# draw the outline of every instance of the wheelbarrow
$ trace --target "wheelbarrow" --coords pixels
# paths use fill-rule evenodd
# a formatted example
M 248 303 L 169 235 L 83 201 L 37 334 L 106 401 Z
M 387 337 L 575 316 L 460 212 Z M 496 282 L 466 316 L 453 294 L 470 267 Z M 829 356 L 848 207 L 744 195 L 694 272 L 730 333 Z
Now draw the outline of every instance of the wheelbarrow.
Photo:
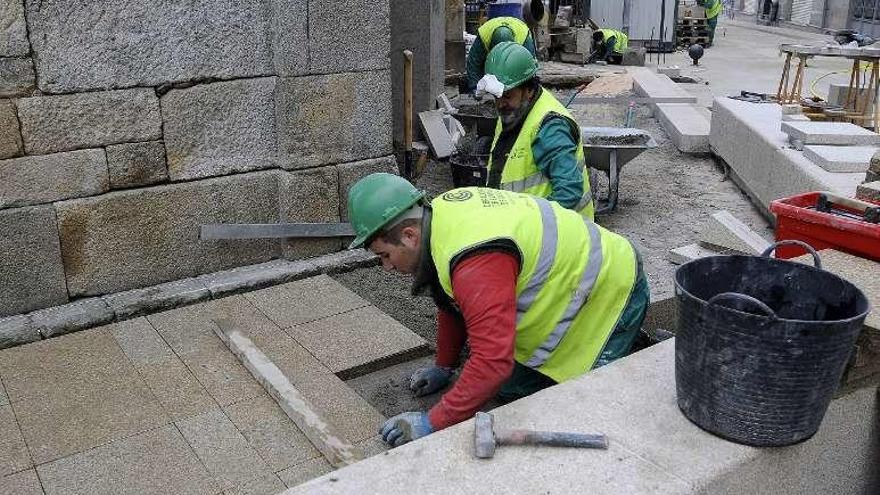
M 609 191 L 607 199 L 598 201 L 602 204 L 596 208 L 596 213 L 608 213 L 617 209 L 619 177 L 623 166 L 647 149 L 656 148 L 657 142 L 644 130 L 633 128 L 603 127 L 581 127 L 582 137 L 586 166 L 605 172 L 609 180 Z

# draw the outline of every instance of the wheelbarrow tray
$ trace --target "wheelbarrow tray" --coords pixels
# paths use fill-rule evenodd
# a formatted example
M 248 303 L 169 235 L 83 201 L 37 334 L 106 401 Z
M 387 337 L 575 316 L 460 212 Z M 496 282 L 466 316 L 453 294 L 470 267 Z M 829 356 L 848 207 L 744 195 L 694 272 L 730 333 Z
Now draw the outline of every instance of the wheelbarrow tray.
M 593 168 L 607 172 L 609 171 L 612 159 L 612 152 L 614 152 L 618 171 L 627 163 L 647 149 L 655 148 L 657 144 L 653 137 L 644 130 L 633 128 L 599 127 L 581 127 L 582 137 L 586 164 Z

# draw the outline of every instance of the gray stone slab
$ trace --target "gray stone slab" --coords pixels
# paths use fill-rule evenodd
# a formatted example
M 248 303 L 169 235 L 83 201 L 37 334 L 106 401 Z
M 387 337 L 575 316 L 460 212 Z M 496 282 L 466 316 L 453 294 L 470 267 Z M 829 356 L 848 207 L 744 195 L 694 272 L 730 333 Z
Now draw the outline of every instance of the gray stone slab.
M 94 495 L 138 494 L 147 495 L 177 494 L 182 495 L 211 495 L 217 493 L 218 486 L 173 425 L 163 427 L 43 465 L 38 467 L 39 475 L 47 494 Z
M 440 158 L 446 158 L 455 153 L 456 149 L 445 124 L 443 121 L 444 111 L 440 110 L 432 110 L 418 113 L 419 126 L 425 138 L 428 142 L 435 157 Z
M 719 250 L 731 250 L 750 255 L 758 255 L 770 246 L 769 242 L 727 211 L 721 210 L 711 215 L 703 228 L 700 239 L 700 243 L 712 249 Z
M 287 329 L 293 338 L 313 354 L 323 364 L 344 379 L 410 359 L 423 353 L 427 348 L 426 341 L 389 316 L 372 306 L 368 306 L 322 319 L 294 326 Z
M 190 88 L 172 90 L 161 98 L 162 111 L 169 177 L 175 181 L 206 177 L 268 168 L 276 166 L 277 146 L 274 111 L 274 96 L 277 78 L 270 77 L 202 84 Z
M 23 148 L 20 131 L 19 122 L 17 116 L 16 109 L 12 101 L 6 100 L 0 100 L 0 159 L 12 158 L 23 154 Z
M 331 166 L 288 173 L 282 173 L 279 177 L 279 198 L 280 222 L 286 223 L 306 222 L 310 223 L 329 222 L 340 222 L 339 209 L 338 170 Z M 293 238 L 285 241 L 282 253 L 286 259 L 299 259 L 339 251 L 348 240 L 341 238 L 317 239 Z
M 0 98 L 9 98 L 23 96 L 28 96 L 34 91 L 36 83 L 36 78 L 33 64 L 30 58 L 0 58 Z
M 348 193 L 352 185 L 362 178 L 373 173 L 380 172 L 391 173 L 399 176 L 397 164 L 393 157 L 386 157 L 377 159 L 341 164 L 337 165 L 339 177 L 340 216 L 343 222 L 348 220 L 347 204 L 348 198 Z
M 382 156 L 391 153 L 391 131 L 392 127 L 390 70 L 373 71 L 290 78 L 280 78 L 276 92 L 276 117 L 278 137 L 279 163 L 285 169 L 305 168 Z M 327 13 L 329 6 L 321 6 L 320 10 Z M 347 37 L 346 46 L 353 46 Z
M 30 46 L 27 37 L 27 30 L 23 6 L 23 2 L 19 0 L 2 0 L 0 3 L 0 19 L 3 19 L 3 24 L 0 28 L 0 57 L 24 57 L 28 55 L 30 50 Z
M 45 495 L 34 468 L 23 471 L 0 478 L 0 495 Z
M 276 495 L 285 489 L 284 484 L 275 473 L 245 483 L 234 488 L 223 492 L 223 495 Z
M 179 358 L 172 356 L 160 361 L 137 366 L 137 370 L 144 381 L 153 393 L 165 412 L 174 420 L 178 420 L 204 413 L 216 407 L 218 405 Z
M 857 187 L 857 198 L 863 201 L 868 201 L 876 203 L 880 203 L 880 181 L 875 181 L 871 182 L 868 182 L 861 184 Z
M 356 446 L 364 452 L 364 458 L 366 458 L 381 454 L 391 449 L 381 438 L 381 436 L 376 436 L 372 438 L 359 443 Z
M 385 418 L 373 407 L 339 378 L 331 373 L 315 373 L 306 375 L 304 379 L 295 381 L 294 385 L 301 394 L 318 410 L 322 412 L 322 417 L 333 426 L 345 440 L 352 444 L 357 444 L 376 436 L 379 427 Z M 294 374 L 287 371 L 291 366 L 281 361 L 278 365 L 288 378 Z M 275 361 L 275 357 L 269 356 Z
M 93 148 L 126 142 L 158 140 L 162 136 L 161 119 L 158 99 L 153 88 L 105 91 L 56 96 L 42 96 L 18 100 L 18 109 L 25 149 L 30 154 L 45 154 L 76 149 Z
M 242 292 L 250 291 L 315 275 L 321 271 L 309 261 L 299 261 L 273 260 L 268 262 L 240 267 L 201 276 L 197 279 L 207 286 L 214 299 Z
M 308 0 L 270 0 L 268 9 L 271 9 L 270 21 L 271 25 L 274 74 L 284 77 L 296 76 L 308 74 L 309 70 L 308 31 L 309 18 L 308 13 Z
M 257 0 L 244 0 L 219 4 L 210 0 L 196 0 L 183 9 L 175 0 L 124 1 L 109 5 L 73 2 L 47 3 L 37 0 L 26 0 L 28 22 L 42 90 L 49 92 L 69 92 L 87 89 L 154 86 L 171 81 L 187 81 L 214 78 L 226 79 L 263 75 L 271 72 L 272 60 L 267 31 L 269 19 L 264 2 Z M 130 36 L 120 36 L 119 33 L 137 33 Z
M 5 318 L 0 318 L 0 349 L 12 347 L 40 340 L 40 336 L 39 332 L 28 317 L 24 315 L 17 315 Z
M 117 189 L 142 186 L 168 181 L 168 175 L 165 157 L 165 149 L 162 142 L 154 141 L 155 142 L 129 143 L 108 146 L 106 150 L 111 188 Z
M 710 120 L 701 114 L 693 104 L 662 103 L 664 104 L 656 104 L 656 116 L 678 150 L 687 153 L 706 153 L 710 151 L 709 146 Z
M 279 243 L 265 240 L 243 241 L 199 241 L 199 225 L 206 223 L 267 223 L 278 222 L 277 182 L 275 173 L 254 173 L 188 183 L 110 193 L 97 198 L 57 203 L 62 252 L 70 296 L 104 294 L 152 285 L 246 264 L 262 262 L 279 255 Z
M 721 249 L 714 249 L 711 247 L 706 247 L 696 243 L 691 244 L 672 249 L 667 253 L 667 258 L 671 263 L 679 265 L 697 259 L 710 256 L 715 256 L 735 253 L 731 250 Z
M 93 149 L 66 152 L 41 156 L 29 156 L 0 161 L 0 208 L 33 205 L 98 194 L 108 190 L 109 183 L 106 159 L 104 150 Z
M 126 319 L 163 310 L 187 305 L 199 301 L 210 299 L 210 291 L 200 279 L 190 278 L 130 291 L 119 292 L 101 297 L 115 313 L 117 319 Z
M 273 474 L 267 465 L 249 445 L 246 440 L 221 410 L 217 409 L 201 415 L 179 421 L 175 423 L 186 440 L 217 481 L 222 489 L 231 489 L 238 485 Z
M 781 130 L 793 140 L 798 140 L 806 144 L 847 145 L 859 145 L 863 146 L 880 145 L 880 135 L 853 124 L 840 122 L 783 122 Z
M 320 275 L 313 277 L 245 294 L 243 295 L 280 327 L 287 328 L 370 305 L 367 301 L 326 275 Z
M 356 0 L 352 1 L 338 0 L 309 0 L 309 15 L 308 31 L 310 70 L 314 73 L 327 73 L 384 69 L 389 67 L 390 30 L 389 13 L 389 0 Z M 322 15 L 313 15 L 318 11 Z
M 29 316 L 33 324 L 39 331 L 41 336 L 45 339 L 94 327 L 112 322 L 115 318 L 115 314 L 102 298 L 89 298 L 72 303 L 32 312 Z
M 231 421 L 274 472 L 278 472 L 299 463 L 322 456 L 271 397 L 263 395 L 255 398 L 233 404 L 224 408 L 227 415 Z
M 841 146 L 819 145 L 809 145 L 804 147 L 803 151 L 805 157 L 829 172 L 865 172 L 868 168 L 871 158 L 878 149 L 873 146 Z
M 51 206 L 0 210 L 0 260 L 0 278 L 3 282 L 0 286 L 0 316 L 27 312 L 32 310 L 65 303 L 68 301 L 64 272 L 61 257 L 55 213 Z
M 33 467 L 30 456 L 17 422 L 11 405 L 7 405 L 0 406 L 0 442 L 0 481 L 4 476 Z
M 22 432 L 34 461 L 38 465 L 164 425 L 168 419 L 157 401 L 108 332 L 92 330 L 3 351 L 0 355 L 0 368 Z
M 651 98 L 661 98 L 667 103 L 688 103 L 693 104 L 697 103 L 697 99 L 673 81 L 667 76 L 661 74 L 657 74 L 648 68 L 638 67 L 634 67 L 626 69 L 633 77 L 633 87 L 634 91 L 637 95 Z
M 158 333 L 150 324 L 147 319 L 142 317 L 102 327 L 111 334 L 125 355 L 136 367 L 163 362 L 170 358 L 175 357 L 174 353 Z
M 291 467 L 278 473 L 278 475 L 287 487 L 291 488 L 333 471 L 333 467 L 323 458 L 316 458 Z

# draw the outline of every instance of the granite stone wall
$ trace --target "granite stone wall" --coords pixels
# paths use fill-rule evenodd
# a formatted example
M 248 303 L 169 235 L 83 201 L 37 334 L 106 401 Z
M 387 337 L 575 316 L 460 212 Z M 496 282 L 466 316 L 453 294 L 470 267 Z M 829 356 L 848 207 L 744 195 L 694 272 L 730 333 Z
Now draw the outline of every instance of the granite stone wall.
M 392 150 L 389 0 L 122 0 L 114 2 L 84 2 L 76 0 L 0 0 L 0 317 L 66 303 L 74 299 L 137 288 L 280 257 L 299 258 L 340 250 L 344 242 L 335 240 L 273 241 L 199 241 L 198 228 L 201 223 L 331 221 L 343 219 L 348 186 L 360 176 L 378 170 L 397 172 Z

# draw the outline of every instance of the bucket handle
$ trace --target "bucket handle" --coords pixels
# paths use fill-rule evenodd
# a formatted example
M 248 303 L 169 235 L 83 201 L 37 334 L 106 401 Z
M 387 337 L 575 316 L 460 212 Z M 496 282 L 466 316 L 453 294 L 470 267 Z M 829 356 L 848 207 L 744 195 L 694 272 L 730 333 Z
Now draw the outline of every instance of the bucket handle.
M 725 299 L 738 299 L 747 301 L 760 309 L 769 317 L 774 320 L 778 318 L 774 310 L 761 301 L 751 296 L 736 292 L 725 292 L 717 294 L 709 299 L 707 302 L 707 306 L 711 306 L 720 300 Z
M 819 255 L 813 247 L 803 241 L 790 239 L 791 240 L 783 240 L 775 242 L 764 250 L 760 255 L 762 257 L 769 257 L 770 254 L 775 251 L 777 247 L 785 245 L 797 245 L 805 249 L 812 255 L 814 262 L 814 266 L 819 269 L 822 269 L 822 264 Z

